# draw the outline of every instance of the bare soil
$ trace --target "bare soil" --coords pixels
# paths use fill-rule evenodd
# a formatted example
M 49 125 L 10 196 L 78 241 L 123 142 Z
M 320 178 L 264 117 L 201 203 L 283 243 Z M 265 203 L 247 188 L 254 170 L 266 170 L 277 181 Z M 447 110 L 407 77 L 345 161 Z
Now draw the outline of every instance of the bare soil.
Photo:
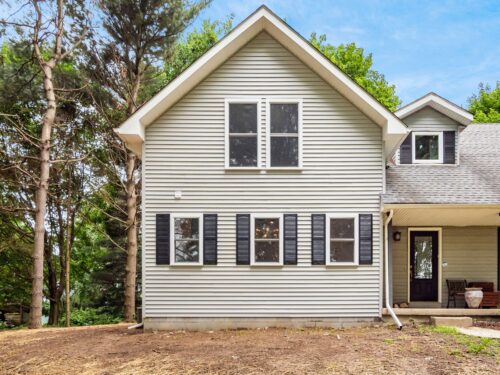
M 140 330 L 128 330 L 124 324 L 109 326 L 9 331 L 0 332 L 0 373 L 5 374 L 241 374 L 456 374 L 499 374 L 500 358 L 498 351 L 487 351 L 474 354 L 454 335 L 442 334 L 422 327 L 408 325 L 402 332 L 388 326 L 342 329 L 275 329 L 196 332 L 174 331 L 144 332 Z

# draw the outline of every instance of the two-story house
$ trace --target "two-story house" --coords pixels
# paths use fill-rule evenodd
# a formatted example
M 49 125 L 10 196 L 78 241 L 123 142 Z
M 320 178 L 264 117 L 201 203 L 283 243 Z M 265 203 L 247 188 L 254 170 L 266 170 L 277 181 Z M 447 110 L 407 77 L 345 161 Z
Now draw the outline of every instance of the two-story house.
M 491 186 L 499 183 L 499 175 L 490 176 L 487 168 L 500 167 L 496 159 L 479 171 L 474 168 L 488 160 L 474 153 L 475 141 L 467 142 L 466 133 L 491 143 L 500 133 L 491 126 L 464 128 L 472 119 L 468 112 L 432 94 L 392 114 L 266 7 L 262 6 L 127 120 L 116 132 L 142 160 L 142 222 L 143 312 L 145 328 L 204 328 L 309 325 L 340 325 L 372 321 L 383 315 L 384 302 L 389 309 L 393 302 L 425 300 L 432 304 L 443 302 L 446 291 L 443 284 L 448 276 L 496 281 L 498 275 L 497 228 L 500 224 L 500 192 Z M 414 243 L 428 241 L 433 251 L 420 263 L 431 262 L 433 289 L 415 298 L 411 275 Z M 476 182 L 467 180 L 462 187 L 462 178 L 472 179 L 482 176 L 471 201 L 467 192 Z

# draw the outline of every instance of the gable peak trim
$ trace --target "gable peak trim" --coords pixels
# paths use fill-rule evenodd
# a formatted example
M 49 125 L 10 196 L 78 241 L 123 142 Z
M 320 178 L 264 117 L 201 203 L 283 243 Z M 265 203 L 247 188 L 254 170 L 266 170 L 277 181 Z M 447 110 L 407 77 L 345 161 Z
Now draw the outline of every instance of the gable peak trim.
M 408 132 L 406 125 L 365 90 L 343 72 L 320 52 L 267 7 L 262 5 L 176 78 L 145 104 L 115 130 L 128 147 L 140 157 L 145 136 L 145 128 L 159 117 L 244 46 L 260 33 L 265 31 L 340 93 L 369 118 L 382 128 L 386 156 L 391 155 L 397 148 Z
M 433 92 L 429 92 L 429 93 L 419 98 L 397 110 L 395 113 L 401 120 L 427 107 L 431 108 L 463 125 L 467 125 L 471 123 L 473 119 L 473 115 L 463 108 L 443 97 Z

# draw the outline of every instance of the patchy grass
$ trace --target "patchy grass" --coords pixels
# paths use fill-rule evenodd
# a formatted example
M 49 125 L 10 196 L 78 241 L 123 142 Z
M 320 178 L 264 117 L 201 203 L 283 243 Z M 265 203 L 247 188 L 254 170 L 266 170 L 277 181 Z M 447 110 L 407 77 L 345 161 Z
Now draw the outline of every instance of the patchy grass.
M 461 334 L 456 327 L 424 325 L 420 327 L 420 332 L 434 333 L 444 335 L 452 336 L 458 346 L 449 350 L 450 355 L 456 355 L 463 354 L 464 352 L 475 355 L 482 354 L 497 357 L 500 363 L 500 339 L 483 338 Z
M 0 332 L 0 374 L 59 374 L 76 373 L 80 375 L 99 374 L 127 374 L 142 375 L 159 373 L 164 374 L 391 374 L 498 374 L 497 369 L 500 362 L 499 345 L 500 340 L 481 339 L 462 335 L 452 328 L 413 325 L 409 324 L 400 332 L 392 326 L 381 326 L 369 328 L 331 329 L 274 329 L 209 331 L 205 332 L 128 330 L 125 325 L 101 326 Z

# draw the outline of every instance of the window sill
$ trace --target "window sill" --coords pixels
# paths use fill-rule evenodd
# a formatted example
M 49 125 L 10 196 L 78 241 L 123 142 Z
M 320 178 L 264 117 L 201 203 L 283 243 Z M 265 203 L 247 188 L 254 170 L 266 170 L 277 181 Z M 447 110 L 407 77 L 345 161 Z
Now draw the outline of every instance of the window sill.
M 336 267 L 334 268 L 343 267 L 350 267 L 350 268 L 354 267 L 358 267 L 359 265 L 359 263 L 328 263 L 327 262 L 326 267 Z
M 255 264 L 256 263 L 249 265 L 253 268 L 268 268 L 270 267 L 281 268 L 285 265 L 281 264 L 275 263 L 259 263 Z
M 303 171 L 303 168 L 301 167 L 270 167 L 264 170 L 267 172 L 296 172 L 298 173 Z
M 301 173 L 303 170 L 303 168 L 297 167 L 272 167 L 268 168 L 260 167 L 225 167 L 224 169 L 226 173 L 237 172 L 239 173 L 242 172 L 257 173 L 255 172 L 264 173 Z
M 264 168 L 258 167 L 226 167 L 223 169 L 227 172 L 259 172 L 263 170 L 264 170 Z
M 420 166 L 457 166 L 460 164 L 456 163 L 452 164 L 438 163 L 421 163 L 417 162 L 417 163 L 406 164 L 402 164 L 400 163 L 396 165 L 399 166 Z
M 426 165 L 436 165 L 443 164 L 443 161 L 438 160 L 428 161 L 419 161 L 415 160 L 414 159 L 413 164 Z
M 202 267 L 205 265 L 201 263 L 177 263 L 175 264 L 171 264 L 168 266 L 177 268 L 177 267 L 181 268 L 188 267 L 198 267 L 196 268 Z

